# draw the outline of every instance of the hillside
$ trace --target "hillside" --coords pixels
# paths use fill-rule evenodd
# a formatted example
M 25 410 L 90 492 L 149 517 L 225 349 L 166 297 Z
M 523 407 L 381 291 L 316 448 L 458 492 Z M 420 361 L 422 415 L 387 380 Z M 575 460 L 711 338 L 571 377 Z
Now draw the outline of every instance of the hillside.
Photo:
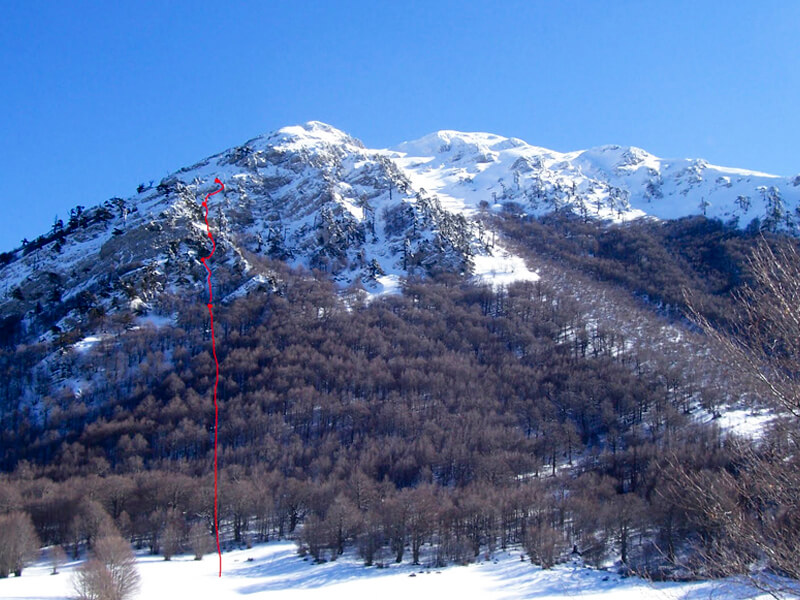
M 636 148 L 611 146 L 562 154 L 491 134 L 442 131 L 388 150 L 366 149 L 361 142 L 325 124 L 312 122 L 261 136 L 173 173 L 156 185 L 142 184 L 134 197 L 111 199 L 98 206 L 72 208 L 68 221 L 58 220 L 49 232 L 0 257 L 2 336 L 6 343 L 48 339 L 52 332 L 68 331 L 85 322 L 88 310 L 166 313 L 170 296 L 200 293 L 203 282 L 196 266 L 206 244 L 198 198 L 212 189 L 215 176 L 226 182 L 225 195 L 212 203 L 211 216 L 220 246 L 214 273 L 224 300 L 266 283 L 268 277 L 253 270 L 250 255 L 265 256 L 326 273 L 341 286 L 357 284 L 373 294 L 396 290 L 402 277 L 447 272 L 477 276 L 478 280 L 504 282 L 537 278 L 520 257 L 510 254 L 491 225 L 479 217 L 490 212 L 537 216 L 566 211 L 581 217 L 620 223 L 643 217 L 670 219 L 700 214 L 756 231 L 797 231 L 800 179 L 781 178 L 741 169 L 716 167 L 700 160 L 663 160 Z
M 75 557 L 83 556 L 106 531 L 118 531 L 138 548 L 169 555 L 186 548 L 191 530 L 213 530 L 213 439 L 219 438 L 221 535 L 226 545 L 290 538 L 317 563 L 354 551 L 367 566 L 390 563 L 467 564 L 486 553 L 517 548 L 544 568 L 562 563 L 578 548 L 587 564 L 660 578 L 715 577 L 732 573 L 726 549 L 741 543 L 721 513 L 764 524 L 737 483 L 750 464 L 772 464 L 791 482 L 795 460 L 792 423 L 778 418 L 767 392 L 725 354 L 725 348 L 686 317 L 692 308 L 727 335 L 749 326 L 741 301 L 759 281 L 748 258 L 760 248 L 794 248 L 800 190 L 794 180 L 694 161 L 662 160 L 635 148 L 609 147 L 563 154 L 490 134 L 443 131 L 390 149 L 373 150 L 330 126 L 313 122 L 261 136 L 138 189 L 136 196 L 73 209 L 68 221 L 0 258 L 2 280 L 0 346 L 0 514 L 28 515 L 43 543 L 63 545 Z M 210 399 L 215 380 L 204 265 L 209 243 L 199 201 L 219 176 L 226 189 L 210 201 L 209 221 L 217 244 L 213 260 L 215 340 L 220 366 L 218 432 Z M 780 542 L 794 515 L 776 510 L 764 538 Z M 730 416 L 758 412 L 757 427 L 745 424 L 755 441 L 740 438 Z M 774 507 L 769 484 L 746 480 Z M 707 507 L 706 487 L 725 511 Z M 789 343 L 774 346 L 775 356 L 792 352 Z

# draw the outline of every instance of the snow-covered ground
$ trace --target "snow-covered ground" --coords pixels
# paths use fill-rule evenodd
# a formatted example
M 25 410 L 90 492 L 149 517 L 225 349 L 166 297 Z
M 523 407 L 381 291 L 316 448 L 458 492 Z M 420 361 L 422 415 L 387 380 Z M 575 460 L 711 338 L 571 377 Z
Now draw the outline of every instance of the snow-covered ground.
M 536 281 L 540 278 L 539 274 L 529 269 L 524 260 L 520 257 L 514 255 L 496 244 L 491 255 L 478 255 L 474 257 L 474 275 L 477 280 L 497 287 L 507 285 L 516 281 Z
M 722 411 L 720 416 L 716 419 L 712 419 L 724 431 L 731 431 L 743 437 L 754 439 L 761 438 L 765 429 L 775 418 L 775 414 L 766 409 L 754 409 L 733 407 L 729 407 Z
M 599 571 L 574 564 L 562 565 L 546 571 L 521 560 L 518 552 L 499 552 L 490 560 L 470 565 L 437 569 L 415 568 L 408 564 L 395 565 L 382 569 L 365 567 L 354 557 L 347 555 L 334 562 L 316 565 L 298 556 L 295 545 L 288 542 L 278 542 L 223 554 L 223 578 L 217 578 L 217 557 L 213 554 L 198 562 L 188 557 L 178 557 L 167 563 L 158 557 L 141 556 L 139 561 L 142 584 L 138 599 L 173 599 L 214 600 L 230 598 L 347 599 L 392 599 L 427 598 L 551 600 L 576 598 L 602 600 L 761 599 L 769 597 L 735 582 L 651 583 L 635 577 L 623 578 L 612 572 Z M 0 597 L 8 600 L 67 599 L 72 595 L 70 581 L 75 564 L 68 565 L 57 575 L 50 575 L 48 565 L 41 564 L 26 569 L 21 577 L 0 580 Z
M 623 222 L 648 215 L 662 220 L 702 214 L 725 220 L 737 218 L 743 228 L 755 217 L 763 219 L 770 213 L 784 217 L 798 206 L 800 178 L 780 177 L 756 171 L 713 165 L 702 159 L 663 159 L 635 147 L 610 145 L 564 153 L 528 144 L 521 140 L 488 133 L 442 130 L 413 141 L 405 142 L 389 150 L 378 150 L 393 160 L 409 178 L 416 189 L 422 188 L 437 195 L 446 209 L 468 215 L 476 214 L 481 200 L 491 204 L 514 201 L 528 214 L 548 213 L 559 206 L 569 206 L 575 212 L 617 222 Z

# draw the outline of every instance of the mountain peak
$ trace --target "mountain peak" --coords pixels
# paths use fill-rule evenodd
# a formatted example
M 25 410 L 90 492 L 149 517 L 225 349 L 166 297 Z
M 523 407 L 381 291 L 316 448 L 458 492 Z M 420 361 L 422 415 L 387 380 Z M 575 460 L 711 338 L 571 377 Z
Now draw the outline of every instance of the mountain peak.
M 289 147 L 329 145 L 337 146 L 341 145 L 352 146 L 363 149 L 364 145 L 361 141 L 330 125 L 319 121 L 312 120 L 300 125 L 287 126 L 263 137 L 269 144 Z
M 530 146 L 519 138 L 508 138 L 495 134 L 483 132 L 464 132 L 453 130 L 440 130 L 415 140 L 404 142 L 392 148 L 392 150 L 411 156 L 427 156 L 450 155 L 462 156 L 466 153 L 484 157 L 490 153 L 513 148 Z
M 503 250 L 481 216 L 488 212 L 507 210 L 519 215 L 537 216 L 567 210 L 586 218 L 622 222 L 645 216 L 668 219 L 697 215 L 778 231 L 800 233 L 800 179 L 781 178 L 746 170 L 717 167 L 701 160 L 664 160 L 634 146 L 604 146 L 564 154 L 528 144 L 522 140 L 489 133 L 441 130 L 387 150 L 365 148 L 360 141 L 326 123 L 312 121 L 279 129 L 175 172 L 155 186 L 142 185 L 130 199 L 114 198 L 92 208 L 75 210 L 67 223 L 60 223 L 23 247 L 0 255 L 0 268 L 5 286 L 0 295 L 0 311 L 28 314 L 42 297 L 72 298 L 87 290 L 110 306 L 131 302 L 149 303 L 170 290 L 190 291 L 203 288 L 196 262 L 205 250 L 207 228 L 197 200 L 217 177 L 226 182 L 226 192 L 216 197 L 210 217 L 219 249 L 218 276 L 226 268 L 230 290 L 257 284 L 249 255 L 262 255 L 325 272 L 342 285 L 358 282 L 374 293 L 395 288 L 403 276 L 448 271 L 504 282 L 533 277 L 522 260 Z M 70 306 L 66 300 L 54 324 L 68 327 Z

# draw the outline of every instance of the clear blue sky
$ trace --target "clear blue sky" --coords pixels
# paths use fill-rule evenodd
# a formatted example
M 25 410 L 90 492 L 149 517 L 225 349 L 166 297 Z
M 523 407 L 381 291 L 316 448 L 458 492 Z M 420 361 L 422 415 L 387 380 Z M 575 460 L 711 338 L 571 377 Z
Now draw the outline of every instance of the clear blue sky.
M 113 196 L 130 196 L 139 182 L 162 178 L 172 171 L 267 131 L 310 120 L 326 121 L 375 147 L 385 147 L 441 129 L 491 131 L 562 151 L 613 143 L 639 146 L 663 157 L 703 157 L 715 163 L 790 175 L 800 172 L 797 149 L 800 127 L 800 2 L 627 2 L 617 1 L 435 2 L 371 1 L 303 2 L 21 2 L 0 0 L 3 27 L 0 36 L 0 202 L 0 250 L 18 246 L 22 237 L 35 238 L 77 204 L 93 205 Z

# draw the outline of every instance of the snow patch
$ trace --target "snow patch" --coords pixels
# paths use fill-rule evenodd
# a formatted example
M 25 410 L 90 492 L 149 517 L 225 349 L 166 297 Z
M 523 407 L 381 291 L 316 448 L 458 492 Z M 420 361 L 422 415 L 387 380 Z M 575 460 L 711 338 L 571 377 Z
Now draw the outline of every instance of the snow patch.
M 83 353 L 87 351 L 98 342 L 102 340 L 102 336 L 92 335 L 84 338 L 73 345 L 74 350 L 78 352 Z
M 714 420 L 722 430 L 731 432 L 741 436 L 753 439 L 757 439 L 761 438 L 767 425 L 775 419 L 775 415 L 768 411 L 759 409 L 746 409 L 730 407 L 723 411 L 720 416 Z
M 474 266 L 474 276 L 479 281 L 490 284 L 494 287 L 506 286 L 516 281 L 536 281 L 540 279 L 539 274 L 529 269 L 522 258 L 512 254 L 499 246 L 495 246 L 492 255 L 478 256 L 473 256 Z
M 375 298 L 386 295 L 392 295 L 401 293 L 402 290 L 400 278 L 399 274 L 388 274 L 376 276 L 374 284 L 369 286 L 367 301 L 368 302 Z
M 177 315 L 168 316 L 160 315 L 151 314 L 137 317 L 137 322 L 142 325 L 149 325 L 158 328 L 175 325 L 177 321 Z

